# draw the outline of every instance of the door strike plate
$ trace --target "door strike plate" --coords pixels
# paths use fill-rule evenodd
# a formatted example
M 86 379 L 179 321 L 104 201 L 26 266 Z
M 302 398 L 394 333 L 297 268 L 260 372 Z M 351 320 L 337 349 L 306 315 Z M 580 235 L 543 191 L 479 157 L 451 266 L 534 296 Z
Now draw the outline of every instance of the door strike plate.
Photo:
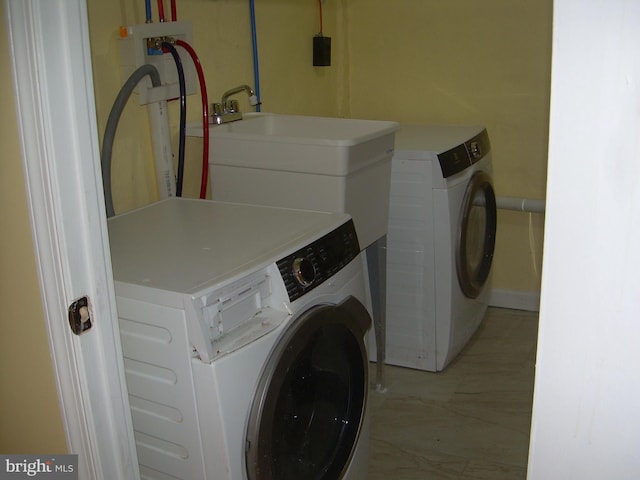
M 80 335 L 90 329 L 92 325 L 87 297 L 82 297 L 71 304 L 68 309 L 69 322 L 72 332 L 77 335 Z

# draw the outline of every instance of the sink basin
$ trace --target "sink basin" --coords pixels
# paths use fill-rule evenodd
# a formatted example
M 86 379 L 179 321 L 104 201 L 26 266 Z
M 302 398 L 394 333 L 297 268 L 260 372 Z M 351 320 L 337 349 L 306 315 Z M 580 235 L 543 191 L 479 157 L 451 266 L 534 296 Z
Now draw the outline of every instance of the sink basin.
M 386 234 L 391 158 L 394 150 L 395 132 L 400 126 L 395 122 L 261 113 L 246 114 L 243 120 L 210 127 L 210 175 L 212 187 L 212 198 L 218 200 L 323 211 L 348 212 L 353 218 L 361 245 L 365 247 Z M 195 125 L 187 127 L 187 135 L 203 137 L 202 126 Z
M 331 175 L 344 175 L 364 167 L 384 155 L 393 154 L 395 132 L 399 126 L 394 122 L 337 118 L 256 113 L 245 115 L 243 120 L 210 127 L 211 164 L 229 165 Z M 199 125 L 187 128 L 187 135 L 202 136 L 202 129 Z
M 350 146 L 378 136 L 382 132 L 388 131 L 393 132 L 397 129 L 394 122 L 390 122 L 324 117 L 320 117 L 289 115 L 259 114 L 246 114 L 243 121 L 233 122 L 215 126 L 214 136 L 227 137 L 227 134 L 248 136 L 255 135 L 260 137 L 267 136 L 273 141 L 288 143 L 305 143 Z

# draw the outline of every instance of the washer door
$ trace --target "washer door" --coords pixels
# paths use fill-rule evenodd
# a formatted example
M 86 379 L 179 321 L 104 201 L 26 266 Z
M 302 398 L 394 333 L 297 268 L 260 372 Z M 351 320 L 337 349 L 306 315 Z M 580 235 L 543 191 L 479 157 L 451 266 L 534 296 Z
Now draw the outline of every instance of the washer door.
M 471 178 L 466 189 L 461 209 L 460 216 L 459 234 L 456 249 L 456 267 L 459 284 L 464 295 L 469 298 L 477 298 L 489 275 L 495 246 L 497 216 L 495 195 L 489 175 L 479 170 Z
M 368 363 L 364 339 L 372 321 L 365 307 L 355 297 L 350 297 L 339 305 L 318 305 L 304 312 L 284 334 L 270 355 L 258 385 L 249 417 L 246 440 L 246 466 L 249 480 L 280 480 L 319 479 L 335 480 L 343 477 L 358 439 L 367 401 Z

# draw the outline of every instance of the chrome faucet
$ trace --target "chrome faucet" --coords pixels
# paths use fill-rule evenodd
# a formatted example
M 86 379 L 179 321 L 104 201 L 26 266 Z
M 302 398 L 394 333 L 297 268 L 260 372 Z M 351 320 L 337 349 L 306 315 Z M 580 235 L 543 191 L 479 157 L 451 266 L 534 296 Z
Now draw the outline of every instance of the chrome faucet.
M 210 123 L 219 124 L 230 122 L 242 119 L 242 114 L 239 109 L 239 105 L 237 100 L 229 100 L 229 97 L 233 95 L 244 91 L 248 94 L 250 105 L 254 106 L 260 104 L 254 90 L 249 85 L 241 85 L 225 92 L 222 96 L 221 102 L 212 104 L 211 109 L 212 113 Z

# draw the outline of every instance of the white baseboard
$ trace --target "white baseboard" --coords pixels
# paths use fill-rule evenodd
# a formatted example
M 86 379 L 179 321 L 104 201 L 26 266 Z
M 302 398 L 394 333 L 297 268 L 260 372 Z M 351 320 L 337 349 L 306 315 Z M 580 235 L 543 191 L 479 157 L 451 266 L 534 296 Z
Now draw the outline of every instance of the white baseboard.
M 540 297 L 540 293 L 538 292 L 498 289 L 492 289 L 490 293 L 489 305 L 496 307 L 530 311 L 539 311 Z

